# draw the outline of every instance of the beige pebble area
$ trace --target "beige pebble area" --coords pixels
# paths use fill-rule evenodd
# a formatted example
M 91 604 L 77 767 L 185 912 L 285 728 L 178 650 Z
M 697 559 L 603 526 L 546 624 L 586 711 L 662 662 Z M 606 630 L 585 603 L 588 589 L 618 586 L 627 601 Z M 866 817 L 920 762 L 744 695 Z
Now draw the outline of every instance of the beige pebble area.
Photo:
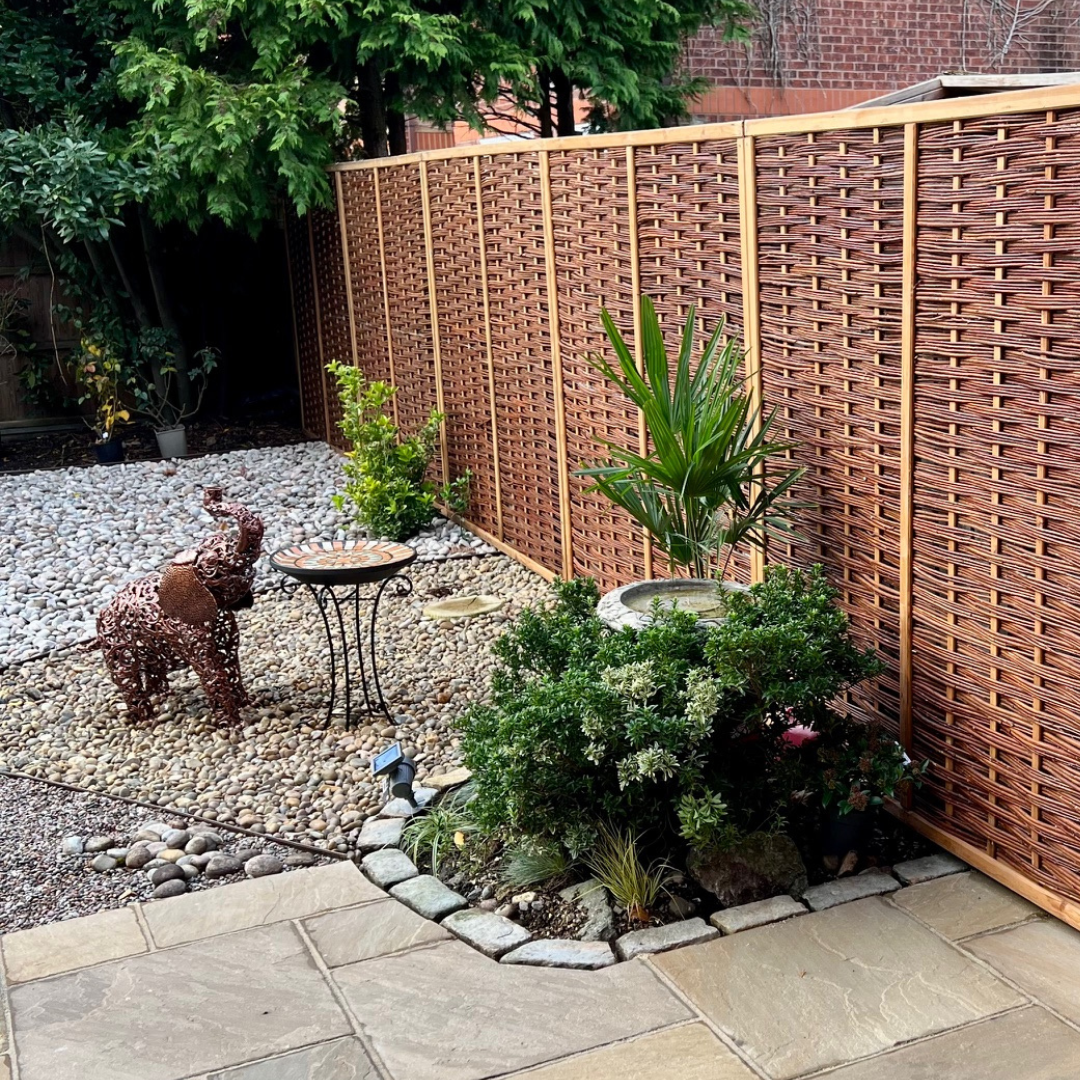
M 394 721 L 361 717 L 347 730 L 340 714 L 326 727 L 330 660 L 324 628 L 314 600 L 303 590 L 259 593 L 254 608 L 239 614 L 242 668 L 252 703 L 240 728 L 221 724 L 210 715 L 203 692 L 191 672 L 176 672 L 153 726 L 133 728 L 98 653 L 75 649 L 18 665 L 0 673 L 0 771 L 13 771 L 239 825 L 267 834 L 347 852 L 363 821 L 377 812 L 383 801 L 381 786 L 371 780 L 371 757 L 397 739 L 417 764 L 419 780 L 451 769 L 461 760 L 455 722 L 470 704 L 486 697 L 493 662 L 491 644 L 523 606 L 544 600 L 548 587 L 541 578 L 503 555 L 494 555 L 415 564 L 409 571 L 415 587 L 411 596 L 386 595 L 380 608 L 377 645 L 383 689 Z M 507 601 L 501 610 L 472 619 L 434 622 L 422 616 L 423 608 L 439 598 L 490 593 Z

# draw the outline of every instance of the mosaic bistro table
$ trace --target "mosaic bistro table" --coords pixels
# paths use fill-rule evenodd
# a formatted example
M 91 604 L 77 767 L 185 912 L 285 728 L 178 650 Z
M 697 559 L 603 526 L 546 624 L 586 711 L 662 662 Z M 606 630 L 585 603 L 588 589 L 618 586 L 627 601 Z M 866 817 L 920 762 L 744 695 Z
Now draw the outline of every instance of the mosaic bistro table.
M 403 571 L 416 560 L 417 553 L 405 545 L 382 541 L 322 541 L 290 546 L 276 551 L 270 559 L 273 568 L 304 586 L 314 598 L 321 614 L 330 648 L 331 692 L 326 721 L 329 726 L 335 708 L 339 667 L 343 676 L 346 727 L 352 723 L 352 678 L 353 674 L 347 628 L 352 621 L 364 707 L 362 715 L 391 717 L 382 694 L 376 658 L 376 624 L 379 605 L 385 590 L 393 581 L 395 595 L 406 596 L 412 592 L 412 581 Z M 363 626 L 362 608 L 369 604 L 366 633 Z

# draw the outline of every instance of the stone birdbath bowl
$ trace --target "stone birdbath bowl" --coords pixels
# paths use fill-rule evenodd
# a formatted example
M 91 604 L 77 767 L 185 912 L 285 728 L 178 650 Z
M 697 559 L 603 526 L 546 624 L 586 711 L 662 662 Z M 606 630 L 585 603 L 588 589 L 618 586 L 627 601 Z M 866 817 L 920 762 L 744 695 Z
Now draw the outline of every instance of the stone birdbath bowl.
M 617 630 L 628 627 L 639 631 L 650 623 L 653 604 L 658 601 L 662 609 L 669 610 L 674 607 L 697 614 L 702 626 L 718 625 L 725 617 L 725 605 L 722 592 L 746 592 L 747 586 L 733 582 L 720 583 L 712 579 L 676 579 L 637 582 L 612 590 L 603 596 L 597 608 L 597 615 L 611 628 Z

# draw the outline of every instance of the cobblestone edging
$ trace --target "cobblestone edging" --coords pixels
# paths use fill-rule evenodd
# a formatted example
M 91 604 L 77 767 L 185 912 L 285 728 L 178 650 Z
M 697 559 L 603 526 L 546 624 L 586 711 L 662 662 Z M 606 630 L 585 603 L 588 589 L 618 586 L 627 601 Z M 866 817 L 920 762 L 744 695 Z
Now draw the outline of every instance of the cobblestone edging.
M 432 875 L 423 874 L 399 847 L 406 819 L 396 816 L 368 819 L 357 846 L 365 853 L 359 866 L 371 882 L 424 918 L 431 920 L 489 958 L 504 964 L 594 970 L 643 955 L 665 952 L 840 905 L 964 871 L 970 867 L 950 854 L 939 853 L 895 865 L 891 872 L 875 869 L 808 888 L 800 899 L 783 895 L 713 913 L 707 924 L 701 917 L 629 932 L 609 942 L 535 938 L 525 928 L 502 915 L 469 906 L 469 902 Z

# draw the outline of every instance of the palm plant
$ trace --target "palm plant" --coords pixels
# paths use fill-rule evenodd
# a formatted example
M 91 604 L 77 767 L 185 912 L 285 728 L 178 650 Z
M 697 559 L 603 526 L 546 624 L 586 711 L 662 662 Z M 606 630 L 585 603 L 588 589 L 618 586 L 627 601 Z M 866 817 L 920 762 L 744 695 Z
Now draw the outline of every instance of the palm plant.
M 643 412 L 651 449 L 645 456 L 606 441 L 610 462 L 576 472 L 595 481 L 592 488 L 626 511 L 649 532 L 655 545 L 667 555 L 672 567 L 691 568 L 699 579 L 707 576 L 710 561 L 728 549 L 719 577 L 724 577 L 733 549 L 743 540 L 762 547 L 769 532 L 791 532 L 785 513 L 797 506 L 786 497 L 805 470 L 794 468 L 771 478 L 766 475 L 766 460 L 790 449 L 792 444 L 768 441 L 775 412 L 759 421 L 760 411 L 752 405 L 739 371 L 742 355 L 733 340 L 722 341 L 724 321 L 716 327 L 694 371 L 695 307 L 690 306 L 673 375 L 652 299 L 643 295 L 640 300 L 644 373 L 639 372 L 632 353 L 607 311 L 602 309 L 603 323 L 617 361 L 617 367 L 593 354 L 588 360 Z

